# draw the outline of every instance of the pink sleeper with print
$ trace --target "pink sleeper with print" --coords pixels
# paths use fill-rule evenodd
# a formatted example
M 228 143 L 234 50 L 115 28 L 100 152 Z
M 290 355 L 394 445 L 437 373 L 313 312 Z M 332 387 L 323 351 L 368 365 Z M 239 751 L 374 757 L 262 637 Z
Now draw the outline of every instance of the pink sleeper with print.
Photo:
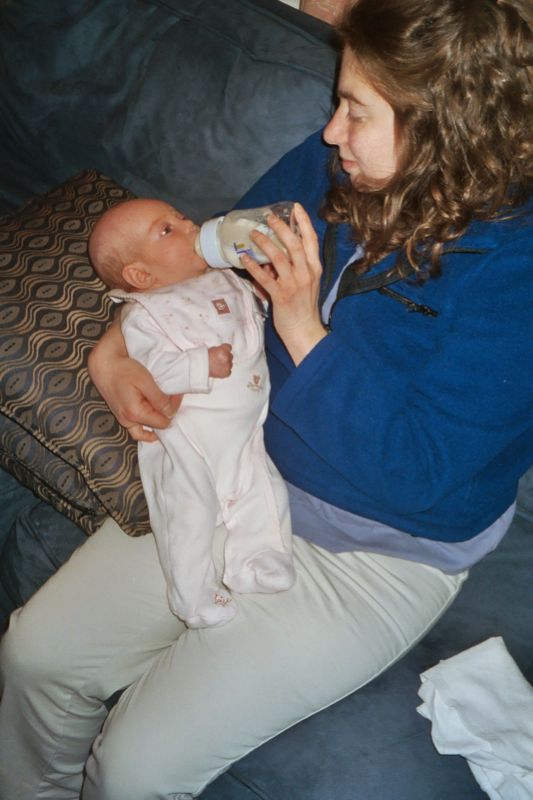
M 164 393 L 185 394 L 180 409 L 167 429 L 157 431 L 160 443 L 139 443 L 140 471 L 158 551 L 167 582 L 170 607 L 190 628 L 225 624 L 236 614 L 236 604 L 230 590 L 238 593 L 282 591 L 294 584 L 288 499 L 284 481 L 265 451 L 262 427 L 268 408 L 269 378 L 263 344 L 264 308 L 249 283 L 229 270 L 209 270 L 198 277 L 151 292 L 110 292 L 111 299 L 128 301 L 122 312 L 122 329 L 129 354 L 147 367 Z M 231 375 L 225 378 L 208 378 L 208 348 L 225 343 L 232 344 L 233 364 Z M 223 521 L 226 528 L 223 575 L 218 578 L 213 559 L 214 528 Z

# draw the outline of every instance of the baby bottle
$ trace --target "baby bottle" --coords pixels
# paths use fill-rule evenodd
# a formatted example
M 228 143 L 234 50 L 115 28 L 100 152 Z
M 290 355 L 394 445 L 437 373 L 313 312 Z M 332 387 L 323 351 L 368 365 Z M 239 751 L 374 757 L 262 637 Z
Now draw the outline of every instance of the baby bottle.
M 287 252 L 265 220 L 271 213 L 284 220 L 297 233 L 297 226 L 293 215 L 294 203 L 290 201 L 283 201 L 262 207 L 246 210 L 234 210 L 225 215 L 208 220 L 201 227 L 195 243 L 195 251 L 213 268 L 242 267 L 239 257 L 247 253 L 259 263 L 267 263 L 270 259 L 250 239 L 250 232 L 257 230 L 268 236 L 282 251 Z

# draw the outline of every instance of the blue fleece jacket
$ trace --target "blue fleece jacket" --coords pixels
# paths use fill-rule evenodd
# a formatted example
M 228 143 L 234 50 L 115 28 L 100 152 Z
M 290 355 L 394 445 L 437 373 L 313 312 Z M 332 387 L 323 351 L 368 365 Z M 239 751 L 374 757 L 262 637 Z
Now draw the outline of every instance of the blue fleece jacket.
M 420 285 L 406 278 L 390 287 L 405 298 L 432 308 L 436 317 L 414 312 L 396 297 L 373 291 L 345 296 L 335 303 L 331 318 L 331 331 L 296 368 L 269 321 L 266 338 L 272 385 L 271 408 L 265 430 L 268 450 L 287 481 L 338 507 L 419 536 L 446 541 L 467 540 L 488 527 L 515 500 L 518 479 L 533 461 L 533 220 L 531 204 L 512 220 L 474 223 L 464 236 L 448 248 L 442 262 L 443 275 Z M 298 200 L 307 209 L 322 240 L 327 227 L 317 214 L 328 184 L 327 163 L 330 153 L 318 132 L 280 160 L 239 202 L 239 207 L 256 207 L 281 199 Z M 355 248 L 348 226 L 341 226 L 334 275 L 338 275 Z M 375 266 L 372 273 L 388 269 L 394 261 L 394 254 Z

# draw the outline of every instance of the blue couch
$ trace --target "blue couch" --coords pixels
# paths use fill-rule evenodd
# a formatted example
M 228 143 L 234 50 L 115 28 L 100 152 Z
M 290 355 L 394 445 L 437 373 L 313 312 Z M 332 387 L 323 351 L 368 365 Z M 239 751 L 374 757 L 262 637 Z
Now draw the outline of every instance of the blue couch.
M 328 118 L 337 59 L 329 27 L 275 0 L 47 0 L 4 0 L 0 5 L 0 212 L 8 216 L 16 207 L 87 167 L 95 168 L 136 193 L 167 198 L 199 221 L 230 206 L 264 170 Z M 419 673 L 441 660 L 495 635 L 501 636 L 528 680 L 533 681 L 533 472 L 522 479 L 516 517 L 501 546 L 473 570 L 458 599 L 431 632 L 401 661 L 360 691 L 270 741 L 238 762 L 204 791 L 202 800 L 472 800 L 484 797 L 462 757 L 439 756 L 431 743 L 429 723 L 416 713 Z M 82 529 L 4 471 L 0 475 L 0 605 L 5 619 L 10 610 L 25 601 L 86 537 Z M 2 417 L 0 413 L 0 455 L 3 447 Z

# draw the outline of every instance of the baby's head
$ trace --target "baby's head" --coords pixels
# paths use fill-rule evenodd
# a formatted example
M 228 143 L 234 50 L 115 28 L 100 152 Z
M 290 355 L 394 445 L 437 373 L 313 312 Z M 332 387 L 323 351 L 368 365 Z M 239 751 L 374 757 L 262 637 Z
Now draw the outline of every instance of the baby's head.
M 199 228 L 182 214 L 163 201 L 148 199 L 137 199 L 121 203 L 104 213 L 95 226 L 89 240 L 89 257 L 97 273 L 110 288 L 119 288 L 129 291 L 145 291 L 176 283 L 199 275 L 207 269 L 207 263 L 195 253 L 194 244 Z

